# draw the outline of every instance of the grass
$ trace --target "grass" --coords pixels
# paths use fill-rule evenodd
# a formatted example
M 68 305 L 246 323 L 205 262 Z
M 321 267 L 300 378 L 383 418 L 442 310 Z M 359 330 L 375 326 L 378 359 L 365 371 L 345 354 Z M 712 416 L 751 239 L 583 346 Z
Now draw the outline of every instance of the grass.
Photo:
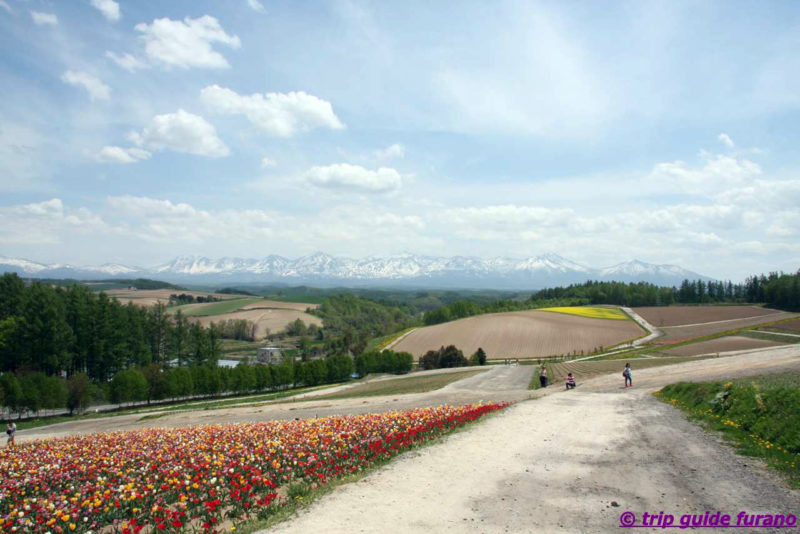
M 670 385 L 655 393 L 656 397 L 684 411 L 690 419 L 710 429 L 720 431 L 736 448 L 740 454 L 760 458 L 768 465 L 784 474 L 792 486 L 800 488 L 800 470 L 797 465 L 800 454 L 800 426 L 797 421 L 797 415 L 800 411 L 800 372 L 764 375 L 725 382 L 678 383 Z
M 373 338 L 369 341 L 366 351 L 377 350 L 382 350 L 398 338 L 403 335 L 419 327 L 411 327 L 398 332 L 384 336 Z
M 486 371 L 485 369 L 468 371 L 458 371 L 424 376 L 381 380 L 360 384 L 346 390 L 325 395 L 315 396 L 315 400 L 326 399 L 340 399 L 370 396 L 391 395 L 396 395 L 427 392 L 439 389 L 455 381 L 470 377 Z
M 245 298 L 238 298 L 200 305 L 194 304 L 190 304 L 172 307 L 168 308 L 168 311 L 173 314 L 180 310 L 184 316 L 206 316 L 219 315 L 233 312 L 247 305 L 265 301 L 260 297 L 249 297 Z
M 608 319 L 615 320 L 630 320 L 627 314 L 617 308 L 586 307 L 582 306 L 576 306 L 572 307 L 561 307 L 539 308 L 538 311 L 545 311 L 573 315 L 590 318 Z

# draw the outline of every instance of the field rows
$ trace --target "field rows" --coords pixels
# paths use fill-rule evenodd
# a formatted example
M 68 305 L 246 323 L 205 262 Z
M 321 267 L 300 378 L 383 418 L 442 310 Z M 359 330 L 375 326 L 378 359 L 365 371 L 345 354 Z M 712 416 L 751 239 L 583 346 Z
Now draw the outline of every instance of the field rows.
M 549 379 L 550 383 L 562 387 L 567 373 L 572 372 L 578 384 L 596 376 L 617 373 L 622 381 L 621 374 L 626 362 L 625 360 L 603 360 L 601 361 L 555 362 L 547 364 Z M 680 363 L 688 361 L 697 361 L 697 357 L 664 357 L 662 358 L 638 358 L 629 361 L 633 370 L 634 381 L 636 370 Z

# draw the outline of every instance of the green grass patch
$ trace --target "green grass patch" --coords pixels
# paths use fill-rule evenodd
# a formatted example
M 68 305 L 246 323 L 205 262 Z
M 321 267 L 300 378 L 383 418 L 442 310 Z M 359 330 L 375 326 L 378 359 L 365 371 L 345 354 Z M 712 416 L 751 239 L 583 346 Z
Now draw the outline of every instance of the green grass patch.
M 419 327 L 411 327 L 395 333 L 373 338 L 369 341 L 366 349 L 366 353 L 373 350 L 381 350 L 385 348 L 395 340 L 401 336 Z
M 439 389 L 455 381 L 467 378 L 486 371 L 486 369 L 466 371 L 458 371 L 414 377 L 380 380 L 364 383 L 342 391 L 314 397 L 315 399 L 339 399 L 370 396 L 393 395 L 427 392 Z
M 693 421 L 701 423 L 708 428 L 722 432 L 741 454 L 760 458 L 771 467 L 785 474 L 793 487 L 800 487 L 800 470 L 797 463 L 800 458 L 800 425 L 797 415 L 800 411 L 800 372 L 765 375 L 725 382 L 678 383 L 669 385 L 655 393 L 656 397 L 686 412 Z
M 179 306 L 169 307 L 168 311 L 173 314 L 180 310 L 184 316 L 195 316 L 193 317 L 219 315 L 233 312 L 247 305 L 263 302 L 265 299 L 258 297 L 249 297 L 247 298 L 235 298 L 212 303 L 196 304 L 188 304 Z

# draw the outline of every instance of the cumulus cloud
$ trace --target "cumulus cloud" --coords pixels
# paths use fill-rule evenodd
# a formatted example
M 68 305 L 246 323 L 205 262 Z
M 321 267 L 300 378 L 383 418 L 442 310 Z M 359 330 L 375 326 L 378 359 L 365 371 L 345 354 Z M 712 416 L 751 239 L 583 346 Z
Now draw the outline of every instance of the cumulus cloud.
M 107 20 L 114 22 L 119 21 L 121 16 L 120 11 L 119 4 L 113 0 L 91 0 L 92 6 L 99 10 Z
M 247 0 L 247 3 L 250 8 L 256 12 L 265 13 L 266 11 L 262 3 L 258 0 Z
M 108 231 L 109 227 L 100 217 L 84 208 L 72 209 L 66 209 L 60 198 L 55 198 L 42 202 L 14 206 L 0 207 L 0 244 L 11 245 L 48 245 L 60 243 L 76 234 L 92 234 Z
M 119 163 L 126 164 L 135 163 L 149 158 L 152 154 L 144 149 L 133 147 L 126 148 L 115 146 L 104 146 L 96 156 L 97 160 L 104 163 Z
M 62 75 L 61 79 L 63 82 L 76 87 L 83 87 L 89 94 L 91 100 L 108 100 L 110 97 L 110 88 L 99 79 L 91 74 L 85 72 L 68 70 Z
M 214 85 L 203 88 L 200 99 L 211 109 L 219 114 L 243 115 L 252 123 L 270 134 L 282 137 L 290 137 L 296 134 L 318 128 L 343 129 L 345 126 L 334 113 L 331 103 L 304 92 L 276 93 L 241 95 L 230 89 Z
M 395 169 L 382 167 L 375 171 L 356 165 L 342 163 L 325 166 L 314 166 L 305 173 L 304 178 L 307 182 L 319 187 L 348 189 L 372 193 L 383 193 L 397 190 L 402 186 L 403 178 Z
M 374 152 L 375 157 L 382 160 L 389 159 L 397 158 L 402 159 L 405 155 L 405 147 L 401 144 L 395 143 L 383 149 L 380 149 Z
M 703 163 L 700 167 L 690 165 L 682 161 L 678 161 L 657 164 L 649 175 L 648 180 L 667 189 L 677 190 L 687 194 L 700 195 L 715 194 L 728 188 L 747 184 L 762 174 L 762 170 L 758 164 L 746 159 L 722 155 L 717 155 L 702 153 Z
M 108 50 L 105 55 L 120 67 L 130 72 L 134 72 L 138 70 L 149 68 L 149 65 L 143 61 L 135 57 L 129 53 L 125 53 L 124 55 L 119 55 Z
M 277 166 L 277 162 L 267 157 L 263 157 L 259 166 L 263 169 L 276 167 Z
M 48 13 L 35 11 L 30 11 L 31 16 L 33 21 L 35 25 L 50 25 L 54 26 L 58 24 L 58 19 L 56 15 L 52 13 Z
M 135 29 L 142 33 L 141 37 L 145 44 L 145 52 L 150 61 L 168 68 L 175 67 L 186 69 L 194 67 L 215 69 L 230 67 L 224 56 L 212 48 L 215 42 L 237 50 L 241 46 L 240 37 L 226 33 L 216 18 L 208 15 L 193 19 L 187 16 L 183 21 L 164 18 L 154 20 L 152 24 L 141 23 L 136 25 Z
M 154 150 L 169 150 L 197 155 L 212 157 L 221 157 L 229 155 L 229 149 L 217 135 L 215 128 L 201 116 L 195 115 L 180 109 L 176 112 L 159 115 L 154 117 L 141 133 L 133 132 L 129 136 L 132 141 L 139 146 Z
M 725 133 L 721 133 L 718 137 L 718 140 L 723 143 L 726 147 L 731 148 L 731 149 L 735 147 L 735 145 L 733 141 L 729 135 Z

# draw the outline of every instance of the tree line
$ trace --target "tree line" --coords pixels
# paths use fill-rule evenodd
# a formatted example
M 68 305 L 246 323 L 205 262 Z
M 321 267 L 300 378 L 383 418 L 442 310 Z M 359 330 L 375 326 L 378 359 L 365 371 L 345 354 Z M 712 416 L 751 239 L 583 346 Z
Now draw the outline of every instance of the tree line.
M 216 328 L 205 328 L 198 324 L 189 322 L 180 312 L 170 316 L 163 305 L 144 308 L 130 304 L 124 305 L 102 293 L 95 294 L 85 286 L 75 284 L 67 288 L 55 287 L 39 282 L 33 282 L 27 285 L 15 274 L 5 274 L 0 279 L 0 371 L 22 372 L 41 372 L 47 376 L 84 373 L 93 381 L 107 381 L 119 371 L 132 367 L 144 367 L 152 363 L 164 364 L 174 360 L 180 365 L 216 364 L 220 354 L 220 334 Z

